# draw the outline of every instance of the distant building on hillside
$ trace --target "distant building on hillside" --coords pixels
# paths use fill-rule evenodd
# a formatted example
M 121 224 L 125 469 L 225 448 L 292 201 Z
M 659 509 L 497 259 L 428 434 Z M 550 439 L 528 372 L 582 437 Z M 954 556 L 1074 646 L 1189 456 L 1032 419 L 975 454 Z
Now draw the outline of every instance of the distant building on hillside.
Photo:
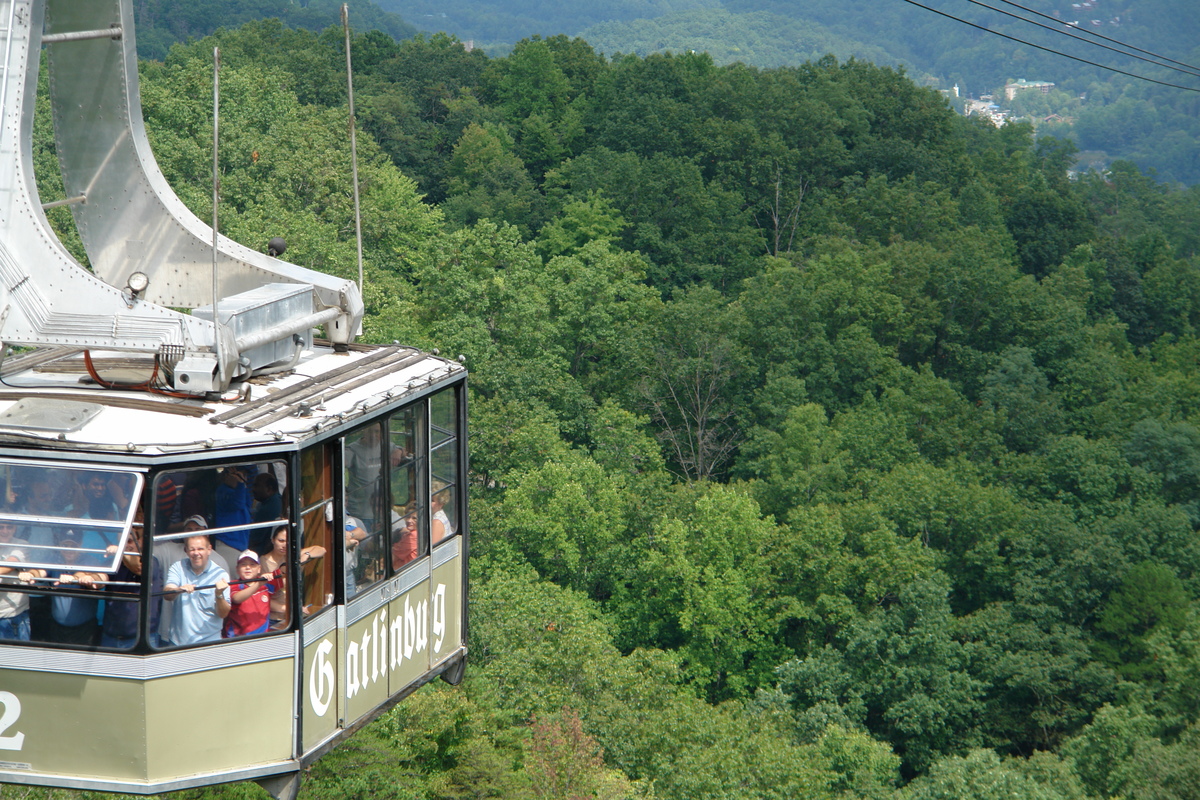
M 1005 85 L 1004 90 L 1006 100 L 1011 101 L 1015 96 L 1019 92 L 1031 89 L 1038 89 L 1044 94 L 1056 85 L 1054 83 L 1039 81 L 1027 81 L 1023 78 L 1015 81 L 1010 81 Z
M 982 100 L 967 100 L 964 105 L 964 116 L 977 116 L 987 120 L 996 127 L 1004 126 L 1009 120 L 1009 112 L 1001 109 L 994 103 Z

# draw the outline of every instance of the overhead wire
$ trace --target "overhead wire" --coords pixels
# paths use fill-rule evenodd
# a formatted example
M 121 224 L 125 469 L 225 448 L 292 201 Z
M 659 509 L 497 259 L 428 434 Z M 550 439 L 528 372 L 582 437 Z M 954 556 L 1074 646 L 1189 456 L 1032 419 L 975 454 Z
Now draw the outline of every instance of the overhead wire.
M 1026 18 L 1014 13 L 988 4 L 979 0 L 966 0 L 971 3 L 996 12 L 1068 37 L 1092 46 L 1102 48 L 1124 56 L 1132 58 L 1196 77 L 1200 77 L 1200 70 L 1189 67 L 1184 69 L 1156 60 L 1124 51 L 1098 42 L 1091 41 L 1072 32 L 1085 29 L 1077 28 L 1060 22 L 1055 26 L 1049 25 Z M 1102 37 L 1110 41 L 1116 41 L 1106 37 Z M 1166 61 L 1172 60 L 1159 56 Z
M 1200 72 L 1200 67 L 1177 61 L 1166 56 L 1128 44 L 1086 28 L 1078 27 L 1074 31 L 1085 33 L 1107 41 L 1112 42 L 1128 49 L 1161 59 L 1188 69 Z M 998 1 L 1035 15 L 1061 24 L 1061 21 L 1054 17 L 1009 0 L 1000 0 Z
M 1200 93 L 1200 89 L 1162 81 L 1133 73 L 1066 53 L 1012 36 L 960 18 L 953 15 L 912 0 L 902 1 L 955 21 L 997 36 L 1043 51 L 1136 79 L 1145 81 L 1171 88 Z

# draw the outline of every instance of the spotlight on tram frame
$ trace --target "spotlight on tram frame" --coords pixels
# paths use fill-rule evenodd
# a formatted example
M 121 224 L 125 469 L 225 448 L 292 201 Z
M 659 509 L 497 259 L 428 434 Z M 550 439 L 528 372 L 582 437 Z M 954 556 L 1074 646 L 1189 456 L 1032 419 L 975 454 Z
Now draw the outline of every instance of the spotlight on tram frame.
M 149 279 L 145 273 L 139 271 L 135 271 L 129 277 L 123 293 L 127 305 L 132 308 L 135 301 L 148 289 Z

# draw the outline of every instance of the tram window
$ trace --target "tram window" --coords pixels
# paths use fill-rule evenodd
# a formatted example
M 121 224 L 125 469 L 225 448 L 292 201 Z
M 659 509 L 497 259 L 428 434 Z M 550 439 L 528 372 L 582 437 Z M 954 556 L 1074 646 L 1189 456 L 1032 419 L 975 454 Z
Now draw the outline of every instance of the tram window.
M 140 603 L 142 527 L 140 507 L 116 569 L 111 573 L 82 565 L 87 555 L 72 538 L 58 540 L 62 564 L 59 568 L 30 568 L 21 574 L 27 584 L 32 584 L 40 591 L 27 595 L 28 637 L 30 641 L 90 647 L 97 645 L 126 650 L 136 644 Z
M 422 477 L 424 426 L 424 405 L 419 404 L 400 410 L 389 419 L 389 431 L 393 461 L 391 472 L 391 564 L 394 572 L 428 552 L 428 540 L 424 506 L 417 501 L 421 495 L 419 481 Z
M 391 452 L 391 445 L 384 437 L 382 423 L 373 423 L 348 435 L 345 440 L 344 462 L 345 466 L 345 505 L 347 517 L 345 525 L 346 563 L 346 592 L 349 597 L 371 584 L 386 577 L 385 556 L 387 545 L 387 524 L 390 518 L 386 474 L 383 469 L 385 444 Z M 392 454 L 397 461 L 402 457 L 398 454 Z
M 306 449 L 301 455 L 301 530 L 302 534 L 300 557 L 303 581 L 302 611 L 307 615 L 316 613 L 333 602 L 334 596 L 333 567 L 332 559 L 325 556 L 332 551 L 333 519 L 332 486 L 333 482 L 332 457 L 329 445 L 323 444 Z
M 431 540 L 434 545 L 458 533 L 459 514 L 458 509 L 459 440 L 456 389 L 451 388 L 430 397 L 430 510 L 431 514 L 430 529 Z
M 157 646 L 183 645 L 266 632 L 273 592 L 278 593 L 279 580 L 268 583 L 252 572 L 274 572 L 274 568 L 264 563 L 272 549 L 271 534 L 275 528 L 287 527 L 287 507 L 281 499 L 286 487 L 286 470 L 282 461 L 242 462 L 159 474 L 154 481 L 153 552 L 155 568 L 162 575 L 163 588 L 152 591 L 153 600 L 161 604 L 161 612 L 151 628 L 151 642 Z M 261 606 L 264 613 L 260 621 L 250 610 Z M 239 569 L 239 562 L 246 560 L 254 565 Z M 217 592 L 224 583 L 238 587 Z M 290 622 L 285 618 L 276 621 L 284 628 Z M 191 585 L 194 591 L 176 591 Z
M 154 483 L 155 502 L 153 528 L 156 534 L 183 532 L 188 520 L 202 520 L 206 529 L 214 538 L 214 546 L 226 564 L 234 567 L 241 552 L 249 548 L 262 555 L 270 550 L 270 531 L 282 520 L 288 517 L 281 497 L 286 490 L 286 468 L 282 461 L 246 462 L 159 474 Z
M 92 569 L 108 573 L 115 570 L 133 519 L 134 506 L 133 499 L 141 495 L 142 477 L 136 473 L 69 465 L 55 465 L 0 459 L 0 488 L 0 521 L 13 527 L 13 540 L 22 543 L 19 566 L 41 570 L 63 570 Z

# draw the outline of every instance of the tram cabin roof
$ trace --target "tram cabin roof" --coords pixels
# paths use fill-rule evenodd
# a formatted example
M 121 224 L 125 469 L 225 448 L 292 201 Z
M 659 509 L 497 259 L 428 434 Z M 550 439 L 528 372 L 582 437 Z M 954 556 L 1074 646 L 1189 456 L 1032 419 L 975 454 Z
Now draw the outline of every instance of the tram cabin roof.
M 11 453 L 11 448 L 53 450 L 110 458 L 114 454 L 159 456 L 301 442 L 343 426 L 466 375 L 466 370 L 457 362 L 407 347 L 354 345 L 340 351 L 319 344 L 304 353 L 292 370 L 255 378 L 219 396 L 192 397 L 161 390 L 102 388 L 89 371 L 83 350 L 64 348 L 39 349 L 8 358 L 0 367 L 0 448 Z M 109 384 L 131 385 L 147 381 L 155 371 L 152 357 L 126 353 L 90 351 L 93 374 Z

